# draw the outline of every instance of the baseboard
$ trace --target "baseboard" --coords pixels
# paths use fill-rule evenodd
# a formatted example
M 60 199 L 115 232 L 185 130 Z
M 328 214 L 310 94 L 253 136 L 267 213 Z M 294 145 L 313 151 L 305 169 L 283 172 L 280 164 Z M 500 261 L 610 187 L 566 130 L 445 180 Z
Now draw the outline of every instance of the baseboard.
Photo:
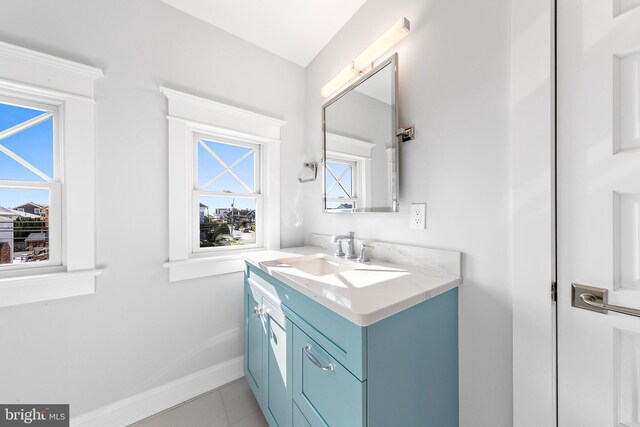
M 152 389 L 116 402 L 82 415 L 72 418 L 70 424 L 73 427 L 124 427 L 202 394 L 222 386 L 243 376 L 243 357 L 241 356 L 212 367 L 202 370 Z

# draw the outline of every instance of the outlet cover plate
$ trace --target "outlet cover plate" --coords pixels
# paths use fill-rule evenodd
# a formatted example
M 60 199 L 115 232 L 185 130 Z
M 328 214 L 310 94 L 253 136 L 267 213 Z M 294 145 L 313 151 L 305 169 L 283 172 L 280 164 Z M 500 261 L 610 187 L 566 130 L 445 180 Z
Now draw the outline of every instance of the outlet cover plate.
M 426 203 L 412 203 L 410 211 L 410 229 L 426 229 Z

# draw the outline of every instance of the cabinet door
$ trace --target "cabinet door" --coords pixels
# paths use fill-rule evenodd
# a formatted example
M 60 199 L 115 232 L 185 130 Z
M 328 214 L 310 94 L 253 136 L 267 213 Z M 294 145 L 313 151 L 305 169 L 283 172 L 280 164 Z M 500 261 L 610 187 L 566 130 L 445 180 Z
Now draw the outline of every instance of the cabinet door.
M 296 404 L 294 402 L 293 407 L 293 427 L 312 427 L 306 419 Z
M 293 363 L 293 396 L 295 402 L 310 425 L 314 427 L 361 427 L 366 425 L 366 382 L 361 382 L 324 349 L 297 327 L 293 327 L 293 347 L 292 351 Z
M 291 323 L 281 313 L 277 311 L 269 304 L 265 303 L 268 324 L 267 355 L 267 380 L 265 406 L 266 405 L 267 418 L 272 417 L 278 427 L 290 427 L 292 423 L 292 399 L 290 362 L 291 336 Z
M 263 360 L 266 335 L 266 325 L 263 319 L 262 310 L 262 297 L 248 286 L 245 286 L 245 331 L 244 343 L 245 347 L 244 356 L 245 356 L 244 365 L 246 378 L 254 393 L 258 402 L 262 405 L 262 392 L 264 380 L 264 364 Z

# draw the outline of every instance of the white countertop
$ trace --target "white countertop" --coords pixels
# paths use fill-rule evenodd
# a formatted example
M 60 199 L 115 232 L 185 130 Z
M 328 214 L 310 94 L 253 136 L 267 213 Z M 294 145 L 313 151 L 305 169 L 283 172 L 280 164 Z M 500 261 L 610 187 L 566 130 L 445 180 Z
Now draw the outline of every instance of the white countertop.
M 306 246 L 278 251 L 269 250 L 250 252 L 243 254 L 245 261 L 271 275 L 292 288 L 309 297 L 341 316 L 360 326 L 367 326 L 445 292 L 458 286 L 462 281 L 461 277 L 452 275 L 436 268 L 423 268 L 415 266 L 405 266 L 377 260 L 362 264 L 330 257 L 340 263 L 347 263 L 354 269 L 334 274 L 315 276 L 287 265 L 280 261 L 289 258 L 313 255 L 330 255 L 325 248 Z

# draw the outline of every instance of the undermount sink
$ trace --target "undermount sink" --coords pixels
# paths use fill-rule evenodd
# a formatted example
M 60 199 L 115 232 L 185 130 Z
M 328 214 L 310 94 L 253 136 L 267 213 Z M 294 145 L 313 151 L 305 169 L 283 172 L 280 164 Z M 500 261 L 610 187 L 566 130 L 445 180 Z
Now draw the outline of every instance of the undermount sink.
M 346 261 L 320 254 L 313 255 L 283 259 L 278 260 L 278 262 L 299 270 L 313 276 L 323 276 L 340 273 L 347 271 L 353 270 L 358 267 L 356 264 Z

